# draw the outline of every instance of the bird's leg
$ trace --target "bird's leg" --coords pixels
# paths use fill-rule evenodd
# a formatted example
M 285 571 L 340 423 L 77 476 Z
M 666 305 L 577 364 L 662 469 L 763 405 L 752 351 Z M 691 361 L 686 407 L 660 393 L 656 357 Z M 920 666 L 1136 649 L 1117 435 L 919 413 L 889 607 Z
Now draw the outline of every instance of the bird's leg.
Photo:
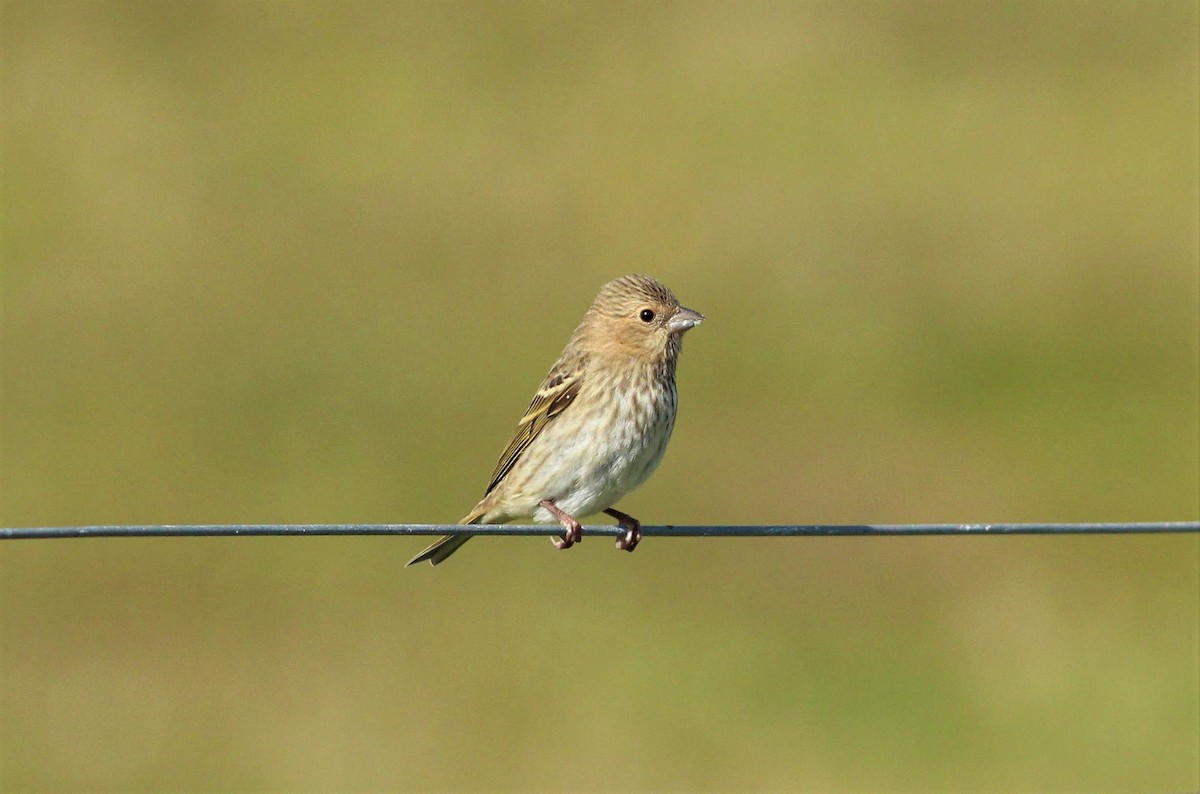
M 543 500 L 540 504 L 557 518 L 563 525 L 566 530 L 562 538 L 552 538 L 553 544 L 560 550 L 569 548 L 582 540 L 582 526 L 575 518 L 559 508 L 551 500 Z
M 641 538 L 641 531 L 640 522 L 631 516 L 615 509 L 610 508 L 602 511 L 608 515 L 617 519 L 620 527 L 626 530 L 625 534 L 617 539 L 615 546 L 619 549 L 632 552 L 637 545 Z

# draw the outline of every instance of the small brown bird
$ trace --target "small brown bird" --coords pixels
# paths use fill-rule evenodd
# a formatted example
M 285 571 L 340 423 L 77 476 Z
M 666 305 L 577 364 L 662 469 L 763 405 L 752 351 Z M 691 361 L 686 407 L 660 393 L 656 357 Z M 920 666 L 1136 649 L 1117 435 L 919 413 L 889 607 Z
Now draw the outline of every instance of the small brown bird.
M 563 550 L 582 540 L 582 528 L 576 516 L 584 517 L 601 511 L 617 519 L 625 533 L 617 541 L 617 547 L 631 552 L 642 537 L 638 520 L 611 507 L 646 480 L 659 464 L 673 429 L 677 405 L 675 374 L 683 334 L 703 320 L 702 314 L 681 306 L 673 293 L 659 281 L 643 275 L 628 275 L 605 284 L 543 381 L 496 466 L 484 498 L 458 523 L 462 524 L 503 523 L 519 518 L 531 518 L 538 523 L 562 522 L 566 533 L 552 542 Z M 407 566 L 427 560 L 437 566 L 471 537 L 462 534 L 444 536 L 412 559 Z

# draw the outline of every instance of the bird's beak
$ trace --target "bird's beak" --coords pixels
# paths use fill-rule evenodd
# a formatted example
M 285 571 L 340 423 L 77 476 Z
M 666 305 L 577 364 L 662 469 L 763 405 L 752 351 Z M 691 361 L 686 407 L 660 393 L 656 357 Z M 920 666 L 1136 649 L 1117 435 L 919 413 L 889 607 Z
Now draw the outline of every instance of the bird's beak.
M 698 312 L 681 306 L 667 322 L 666 325 L 669 330 L 674 333 L 682 333 L 692 328 L 700 323 L 704 320 L 704 316 Z

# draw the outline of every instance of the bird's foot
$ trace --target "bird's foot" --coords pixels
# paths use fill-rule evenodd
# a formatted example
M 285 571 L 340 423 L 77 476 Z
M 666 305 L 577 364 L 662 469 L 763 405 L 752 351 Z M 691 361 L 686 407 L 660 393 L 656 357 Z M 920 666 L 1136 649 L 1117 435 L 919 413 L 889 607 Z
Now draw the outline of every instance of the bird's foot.
M 577 522 L 568 523 L 563 521 L 566 531 L 561 538 L 558 537 L 552 538 L 552 542 L 557 549 L 562 550 L 568 549 L 576 543 L 582 541 L 582 526 Z
M 552 542 L 557 549 L 562 550 L 569 548 L 582 540 L 582 526 L 575 518 L 559 508 L 551 500 L 542 500 L 541 505 L 554 515 L 563 525 L 566 530 L 561 538 L 551 538 Z
M 632 552 L 640 541 L 642 536 L 640 522 L 633 517 L 613 509 L 606 509 L 605 513 L 617 519 L 621 528 L 625 530 L 624 535 L 618 537 L 616 541 L 616 547 L 621 550 Z

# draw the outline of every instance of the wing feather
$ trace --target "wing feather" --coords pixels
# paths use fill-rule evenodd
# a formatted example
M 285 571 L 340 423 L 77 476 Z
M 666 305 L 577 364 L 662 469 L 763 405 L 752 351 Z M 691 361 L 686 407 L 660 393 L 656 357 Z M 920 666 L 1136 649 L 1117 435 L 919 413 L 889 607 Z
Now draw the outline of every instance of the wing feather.
M 498 461 L 485 495 L 491 493 L 511 470 L 531 443 L 542 431 L 546 425 L 569 407 L 578 395 L 583 382 L 583 371 L 582 362 L 577 362 L 574 367 L 558 365 L 550 371 L 539 388 L 523 417 L 518 423 L 515 433 Z

